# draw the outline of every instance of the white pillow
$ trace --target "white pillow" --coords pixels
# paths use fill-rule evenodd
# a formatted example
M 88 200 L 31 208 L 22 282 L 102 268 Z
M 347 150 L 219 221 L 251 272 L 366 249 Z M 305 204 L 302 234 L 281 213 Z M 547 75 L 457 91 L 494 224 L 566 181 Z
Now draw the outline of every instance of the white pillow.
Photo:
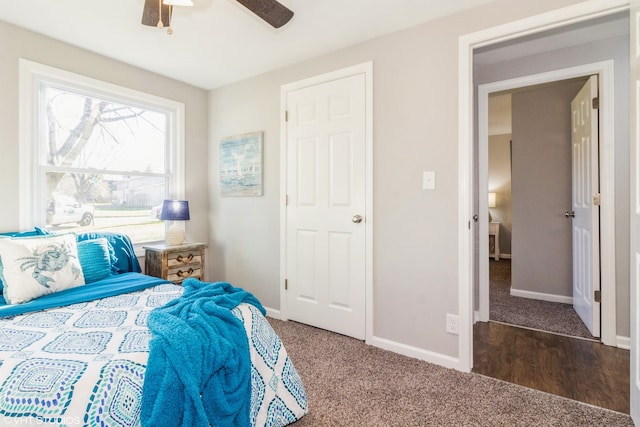
M 0 272 L 4 284 L 3 295 L 8 304 L 17 304 L 27 302 L 38 297 L 84 284 L 84 278 L 78 256 L 76 238 L 74 234 L 64 234 L 14 239 L 9 237 L 0 238 Z

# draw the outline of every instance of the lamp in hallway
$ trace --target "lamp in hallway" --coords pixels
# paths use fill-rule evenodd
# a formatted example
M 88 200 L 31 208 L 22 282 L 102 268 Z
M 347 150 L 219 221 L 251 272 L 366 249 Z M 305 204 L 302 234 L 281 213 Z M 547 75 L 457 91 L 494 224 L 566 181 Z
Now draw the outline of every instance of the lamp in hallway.
M 489 192 L 488 195 L 488 207 L 491 208 L 495 208 L 496 206 L 496 193 L 494 192 Z M 492 220 L 491 213 L 489 211 L 488 217 L 490 223 Z

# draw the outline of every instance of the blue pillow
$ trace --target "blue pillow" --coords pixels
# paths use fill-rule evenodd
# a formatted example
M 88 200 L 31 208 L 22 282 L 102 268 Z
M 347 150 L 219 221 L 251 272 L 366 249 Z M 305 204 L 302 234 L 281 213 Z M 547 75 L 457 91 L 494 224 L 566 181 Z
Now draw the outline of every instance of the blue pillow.
M 92 283 L 103 279 L 111 275 L 111 258 L 109 248 L 109 244 L 106 238 L 95 239 L 82 241 L 77 243 L 78 256 L 85 280 L 85 283 Z
M 6 236 L 15 238 L 28 237 L 47 235 L 52 234 L 46 230 L 39 227 L 35 227 L 34 230 L 14 232 L 6 232 L 0 233 L 0 236 Z
M 112 232 L 84 232 L 75 234 L 78 242 L 100 238 L 106 238 L 113 251 L 114 260 L 112 260 L 111 268 L 114 273 L 118 274 L 126 272 L 136 272 L 140 273 L 142 271 L 138 260 L 135 254 L 134 247 L 129 237 L 124 234 Z

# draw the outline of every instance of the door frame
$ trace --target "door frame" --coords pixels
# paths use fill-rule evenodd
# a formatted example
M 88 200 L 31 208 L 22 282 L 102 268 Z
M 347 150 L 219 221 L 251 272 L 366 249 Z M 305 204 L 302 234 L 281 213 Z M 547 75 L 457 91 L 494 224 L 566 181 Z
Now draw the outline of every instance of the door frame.
M 614 134 L 615 119 L 614 104 L 614 60 L 606 60 L 600 62 L 592 63 L 535 74 L 479 85 L 478 91 L 478 187 L 474 189 L 481 195 L 488 185 L 488 98 L 491 93 L 516 89 L 528 86 L 593 75 L 598 75 L 600 105 L 599 112 L 599 170 L 601 198 L 603 202 L 600 207 L 600 250 L 598 254 L 600 261 L 602 298 L 601 303 L 601 343 L 612 346 L 617 346 L 616 329 L 616 289 L 615 260 L 615 165 Z M 486 199 L 479 196 L 479 308 L 477 320 L 489 321 L 489 313 L 488 229 L 483 231 L 487 226 L 486 215 L 488 208 Z
M 459 190 L 458 195 L 458 268 L 458 309 L 459 321 L 458 360 L 459 370 L 470 372 L 473 365 L 474 272 L 474 229 L 471 225 L 474 212 L 473 196 L 474 182 L 473 172 L 474 114 L 473 51 L 478 48 L 555 28 L 559 28 L 575 23 L 629 10 L 629 0 L 590 0 L 537 15 L 461 36 L 458 45 L 458 124 L 459 128 L 458 153 Z
M 630 415 L 635 425 L 640 425 L 640 356 L 639 352 L 640 336 L 640 320 L 637 308 L 640 304 L 640 181 L 640 44 L 640 0 L 632 0 L 630 15 L 630 77 L 631 87 L 630 108 L 631 124 L 630 143 L 630 248 L 630 331 L 631 335 L 630 362 Z
M 287 93 L 292 91 L 357 75 L 364 74 L 365 78 L 365 208 L 364 214 L 365 244 L 365 342 L 369 344 L 373 336 L 373 317 L 374 313 L 373 302 L 373 211 L 373 63 L 371 61 L 363 63 L 282 85 L 280 93 L 280 133 L 281 137 L 280 150 L 280 290 L 280 318 L 288 321 L 286 294 L 287 252 L 287 183 L 288 179 L 287 170 L 287 161 L 288 157 L 287 144 L 286 107 Z

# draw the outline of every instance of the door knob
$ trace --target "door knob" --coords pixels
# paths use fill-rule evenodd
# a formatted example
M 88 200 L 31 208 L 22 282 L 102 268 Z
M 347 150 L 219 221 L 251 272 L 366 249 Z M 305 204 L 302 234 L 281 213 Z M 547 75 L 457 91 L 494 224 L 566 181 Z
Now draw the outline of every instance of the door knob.
M 576 217 L 575 216 L 575 212 L 573 211 L 566 211 L 565 213 L 565 217 L 570 218 Z
M 352 218 L 352 222 L 355 223 L 360 223 L 362 220 L 363 219 L 361 215 L 354 215 Z

